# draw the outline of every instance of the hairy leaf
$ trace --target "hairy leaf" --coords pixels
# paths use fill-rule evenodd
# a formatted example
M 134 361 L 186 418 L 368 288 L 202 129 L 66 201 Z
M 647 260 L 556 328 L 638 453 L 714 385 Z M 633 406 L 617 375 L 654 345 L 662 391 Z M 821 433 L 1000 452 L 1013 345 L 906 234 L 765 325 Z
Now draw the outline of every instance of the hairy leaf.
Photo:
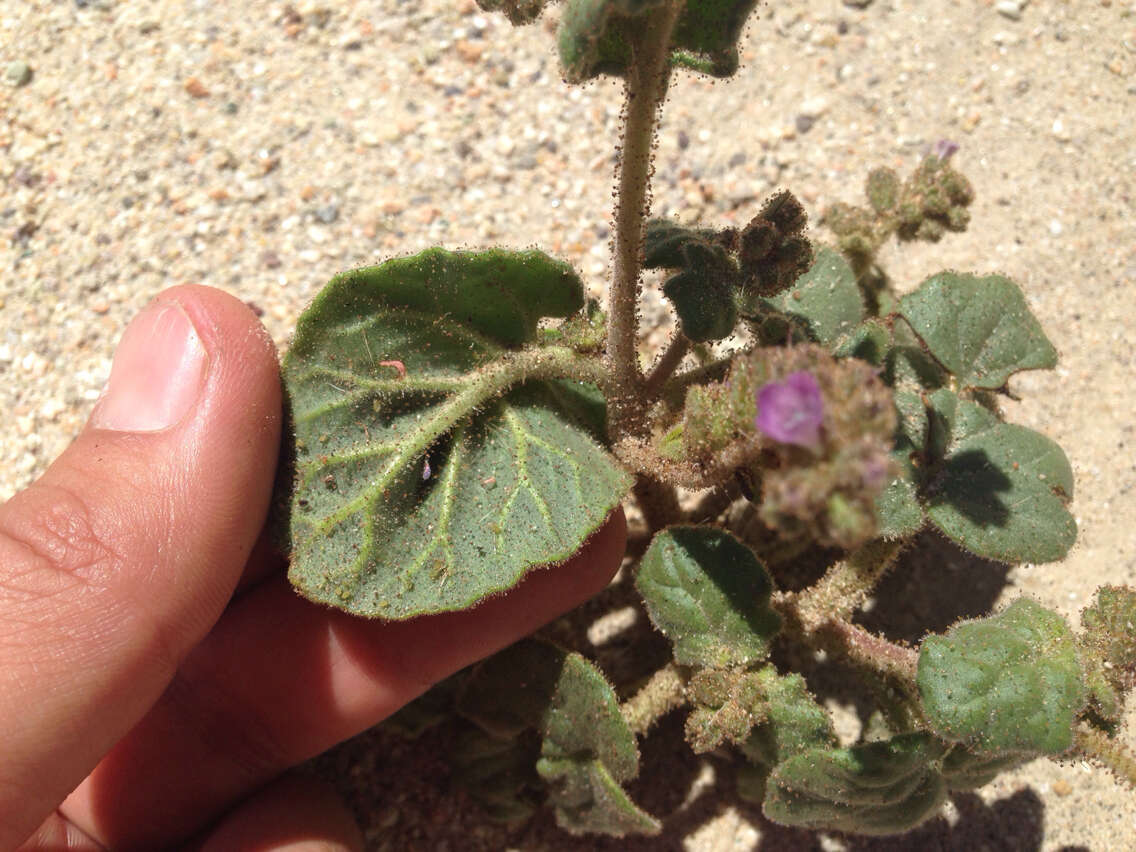
M 538 757 L 538 743 L 533 739 L 497 739 L 471 724 L 461 735 L 447 757 L 454 773 L 454 778 L 494 821 L 508 823 L 522 822 L 532 815 L 539 801 L 540 781 L 534 765 Z
M 887 539 L 905 538 L 915 534 L 925 523 L 925 514 L 918 500 L 918 485 L 920 474 L 917 467 L 926 441 L 928 419 L 925 407 L 920 395 L 904 390 L 897 390 L 893 396 L 898 416 L 894 450 L 890 456 L 898 473 L 876 500 L 876 508 L 879 521 L 878 535 Z
M 904 734 L 885 741 L 841 749 L 806 751 L 778 765 L 768 780 L 763 812 L 770 819 L 781 824 L 816 830 L 837 830 L 873 835 L 895 834 L 910 830 L 935 813 L 946 798 L 946 784 L 933 765 L 945 748 L 926 734 Z
M 688 262 L 684 250 L 690 243 L 714 244 L 716 236 L 715 232 L 709 229 L 699 229 L 689 228 L 669 219 L 650 219 L 647 224 L 644 246 L 644 255 L 643 268 L 648 269 L 662 268 L 667 269 L 676 269 L 684 267 Z
M 809 338 L 826 346 L 834 347 L 853 334 L 866 315 L 863 300 L 854 272 L 843 256 L 827 247 L 821 247 L 811 267 L 787 290 L 769 299 L 768 305 L 802 323 Z
M 666 0 L 565 0 L 558 39 L 562 69 L 570 82 L 581 82 L 602 74 L 624 75 L 631 61 L 632 46 L 647 25 L 647 16 L 658 11 Z M 674 27 L 671 44 L 672 64 L 720 77 L 730 77 L 738 68 L 737 43 L 747 18 L 757 0 L 688 0 Z
M 629 487 L 630 479 L 585 430 L 578 407 L 567 403 L 563 388 L 530 379 L 555 358 L 577 358 L 566 349 L 517 352 L 521 345 L 534 339 L 540 317 L 569 315 L 583 304 L 581 283 L 569 267 L 538 252 L 455 253 L 436 249 L 335 277 L 300 319 L 294 343 L 282 366 L 295 441 L 295 470 L 290 509 L 291 582 L 308 598 L 362 615 L 393 620 L 468 607 L 484 597 L 514 586 L 530 567 L 567 559 L 601 523 Z
M 796 673 L 781 675 L 770 665 L 756 673 L 762 688 L 766 717 L 763 722 L 754 728 L 748 740 L 740 748 L 749 761 L 772 767 L 798 754 L 811 750 L 833 748 L 837 743 L 831 718 L 809 693 L 803 677 Z
M 943 760 L 940 769 L 950 790 L 974 790 L 986 785 L 1002 772 L 1014 769 L 1034 758 L 1032 754 L 1007 753 L 1001 754 L 973 753 L 960 745 L 954 745 Z
M 681 664 L 720 667 L 750 664 L 767 657 L 770 642 L 780 628 L 780 617 L 768 606 L 773 582 L 750 548 L 725 531 L 710 527 L 672 527 L 656 535 L 643 558 L 636 580 L 652 622 L 673 642 L 675 659 Z
M 736 265 L 721 246 L 691 240 L 682 247 L 683 269 L 664 282 L 663 293 L 672 303 L 679 318 L 683 334 L 693 342 L 704 342 L 723 339 L 733 332 L 738 316 L 732 289 L 737 274 Z
M 927 515 L 943 533 L 977 556 L 1008 562 L 1048 562 L 1063 558 L 1076 538 L 1076 523 L 1066 507 L 1073 494 L 1072 468 L 1060 447 L 1050 439 L 1024 427 L 999 422 L 991 412 L 976 403 L 960 399 L 944 389 L 932 395 L 931 451 L 943 457 L 926 490 Z
M 1019 598 L 1001 613 L 986 618 L 960 622 L 943 635 L 925 638 L 920 650 L 917 681 L 926 717 L 934 730 L 945 739 L 987 752 L 1024 752 L 1058 754 L 1071 747 L 1073 719 L 1086 703 L 1086 692 L 1073 635 L 1063 618 L 1027 598 Z
M 1119 721 L 1123 708 L 1124 695 L 1133 687 L 1136 671 L 1136 589 L 1106 584 L 1098 590 L 1092 604 L 1082 611 L 1082 632 L 1080 643 L 1086 668 L 1086 679 L 1092 694 L 1095 708 L 1101 717 L 1112 722 Z
M 933 356 L 956 376 L 962 387 L 995 389 L 1002 387 L 1013 373 L 1024 369 L 1053 368 L 1058 355 L 1029 309 L 1019 288 L 1007 278 L 996 275 L 982 278 L 954 273 L 942 273 L 929 279 L 901 300 L 899 311 L 929 348 Z
M 500 737 L 513 737 L 528 729 L 535 729 L 542 736 L 541 755 L 536 771 L 549 785 L 559 824 L 571 831 L 590 831 L 614 834 L 657 832 L 659 823 L 636 807 L 618 786 L 638 774 L 638 753 L 634 735 L 622 717 L 616 695 L 598 670 L 580 655 L 563 651 L 548 643 L 529 639 L 520 642 L 486 660 L 477 669 L 459 697 L 459 711 L 490 733 Z

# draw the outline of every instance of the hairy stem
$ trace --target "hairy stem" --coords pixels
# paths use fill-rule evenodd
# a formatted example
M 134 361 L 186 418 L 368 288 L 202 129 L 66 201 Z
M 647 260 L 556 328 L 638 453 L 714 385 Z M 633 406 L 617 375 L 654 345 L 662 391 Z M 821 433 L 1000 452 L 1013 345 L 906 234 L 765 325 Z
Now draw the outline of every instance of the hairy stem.
M 1120 780 L 1136 790 L 1136 755 L 1124 744 L 1111 738 L 1086 723 L 1080 722 L 1074 730 L 1074 740 L 1076 747 L 1087 758 L 1111 771 Z
M 894 563 L 903 542 L 874 539 L 853 552 L 844 560 L 832 566 L 818 582 L 798 595 L 797 607 L 803 624 L 810 630 L 831 619 L 848 620 Z
M 679 521 L 682 516 L 682 511 L 674 488 L 646 474 L 638 474 L 633 490 L 634 495 L 651 534 Z
M 685 680 L 675 663 L 669 663 L 654 673 L 648 681 L 636 694 L 621 705 L 622 715 L 635 735 L 640 736 L 646 733 L 654 723 L 667 713 L 685 703 Z
M 683 3 L 673 0 L 648 17 L 648 22 L 634 49 L 634 54 L 626 75 L 626 114 L 621 151 L 615 216 L 613 278 L 609 289 L 606 362 L 615 384 L 615 394 L 609 398 L 612 441 L 641 432 L 644 427 L 644 407 L 641 401 L 642 382 L 637 350 L 640 279 L 655 126 L 669 78 L 668 58 L 671 32 Z
M 658 358 L 646 378 L 645 393 L 649 399 L 653 399 L 661 393 L 664 384 L 673 374 L 690 350 L 690 341 L 680 331 L 676 331 L 675 336 L 671 341 L 666 350 Z
M 831 619 L 818 629 L 822 647 L 830 653 L 834 652 L 854 663 L 868 667 L 898 680 L 907 685 L 914 686 L 917 671 L 918 651 L 892 642 L 844 619 Z

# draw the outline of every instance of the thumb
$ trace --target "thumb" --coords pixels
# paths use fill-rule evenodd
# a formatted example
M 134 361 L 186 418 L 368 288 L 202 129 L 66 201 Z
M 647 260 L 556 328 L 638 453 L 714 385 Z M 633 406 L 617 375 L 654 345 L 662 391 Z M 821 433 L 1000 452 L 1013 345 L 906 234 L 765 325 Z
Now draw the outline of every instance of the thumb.
M 37 482 L 0 507 L 0 731 L 4 731 L 4 760 L 0 762 L 0 849 L 15 846 L 90 772 L 102 755 L 139 720 L 164 689 L 183 656 L 206 634 L 226 605 L 265 519 L 278 452 L 281 399 L 275 348 L 250 310 L 237 299 L 210 288 L 188 286 L 165 291 L 131 323 L 119 345 L 106 391 L 83 432 Z

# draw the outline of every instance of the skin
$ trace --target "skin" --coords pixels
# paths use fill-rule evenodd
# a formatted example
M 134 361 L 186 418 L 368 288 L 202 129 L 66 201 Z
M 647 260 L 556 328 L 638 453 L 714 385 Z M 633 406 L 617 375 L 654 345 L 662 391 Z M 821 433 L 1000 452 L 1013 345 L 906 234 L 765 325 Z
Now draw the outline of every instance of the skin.
M 148 368 L 142 332 L 132 338 L 133 361 L 117 357 L 108 394 L 97 404 L 90 423 L 38 481 L 0 507 L 0 730 L 4 731 L 4 760 L 0 762 L 0 849 L 363 849 L 362 837 L 341 801 L 313 781 L 288 773 L 289 768 L 372 726 L 451 673 L 506 646 L 601 590 L 620 565 L 627 529 L 618 509 L 571 561 L 531 573 L 521 586 L 472 610 L 394 623 L 369 622 L 306 602 L 293 593 L 263 532 L 280 442 L 281 394 L 275 347 L 251 311 L 241 301 L 211 288 L 187 285 L 161 293 L 150 310 L 188 319 L 205 355 L 187 368 L 196 390 L 175 423 L 161 428 L 123 429 L 116 377 Z

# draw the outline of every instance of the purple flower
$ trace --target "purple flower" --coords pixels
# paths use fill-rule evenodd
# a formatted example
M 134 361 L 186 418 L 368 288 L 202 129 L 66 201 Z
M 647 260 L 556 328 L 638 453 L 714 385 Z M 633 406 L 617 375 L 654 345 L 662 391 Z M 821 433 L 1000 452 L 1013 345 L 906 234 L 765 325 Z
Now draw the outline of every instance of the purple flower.
M 939 160 L 944 161 L 949 160 L 951 156 L 959 150 L 959 144 L 951 140 L 941 139 L 936 142 L 932 148 L 932 152 Z
M 760 431 L 779 442 L 814 448 L 818 448 L 820 441 L 820 429 L 823 421 L 824 407 L 820 389 L 814 377 L 809 372 L 799 371 L 787 376 L 783 382 L 772 382 L 759 389 L 757 400 L 758 413 L 755 423 Z

